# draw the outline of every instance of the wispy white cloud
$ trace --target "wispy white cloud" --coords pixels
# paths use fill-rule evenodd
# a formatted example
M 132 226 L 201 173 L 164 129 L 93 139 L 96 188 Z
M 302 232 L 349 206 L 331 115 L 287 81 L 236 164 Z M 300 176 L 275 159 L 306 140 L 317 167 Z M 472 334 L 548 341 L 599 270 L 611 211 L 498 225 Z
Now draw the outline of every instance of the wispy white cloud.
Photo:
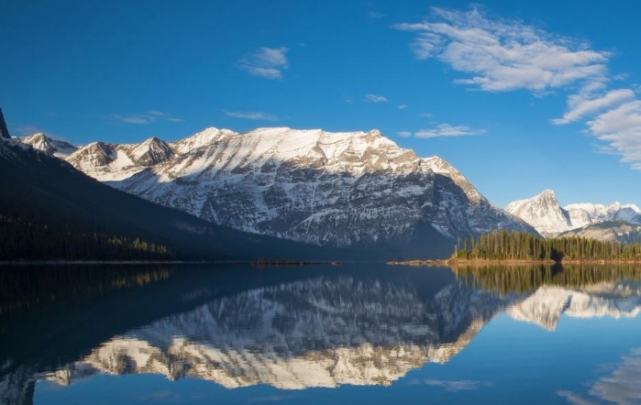
M 386 97 L 378 95 L 372 94 L 367 94 L 365 97 L 366 101 L 374 103 L 379 103 L 388 102 L 388 100 Z
M 39 127 L 35 125 L 29 124 L 25 124 L 21 125 L 13 126 L 10 129 L 10 133 L 14 136 L 23 137 L 32 135 L 38 133 L 44 133 L 48 137 L 55 140 L 61 140 L 59 141 L 69 142 L 69 140 L 63 137 L 50 132 Z
M 369 18 L 376 19 L 381 19 L 385 17 L 385 14 L 376 11 L 370 10 L 367 15 L 368 15 Z
M 402 110 L 407 108 L 409 107 L 405 104 L 402 104 L 398 106 L 398 109 Z
M 120 117 L 120 120 L 125 123 L 134 124 L 147 124 L 151 123 L 155 121 L 159 118 L 164 116 L 165 114 L 159 111 L 150 111 L 146 113 L 129 115 Z
M 562 118 L 554 119 L 553 123 L 557 125 L 562 125 L 577 121 L 585 117 L 611 107 L 621 104 L 621 103 L 635 98 L 635 92 L 630 89 L 618 89 L 606 93 L 600 96 L 596 96 L 590 93 L 587 94 L 583 93 L 572 95 L 568 98 L 568 111 L 564 114 Z
M 113 114 L 107 117 L 111 120 L 127 124 L 144 125 L 153 123 L 159 120 L 163 120 L 173 122 L 182 122 L 181 118 L 174 117 L 170 114 L 160 111 L 152 110 L 147 112 L 143 113 L 120 115 L 122 114 Z
M 421 60 L 435 58 L 449 65 L 456 71 L 468 74 L 468 78 L 456 80 L 459 84 L 470 85 L 486 91 L 503 91 L 526 89 L 539 94 L 583 81 L 602 80 L 607 71 L 606 64 L 610 53 L 592 50 L 587 44 L 548 33 L 540 29 L 512 20 L 489 18 L 482 11 L 475 9 L 468 11 L 452 11 L 433 7 L 431 15 L 422 22 L 396 24 L 394 28 L 415 33 L 411 48 L 417 58 Z
M 426 138 L 449 137 L 471 136 L 484 134 L 486 131 L 482 129 L 473 129 L 469 127 L 465 126 L 453 126 L 449 124 L 440 124 L 433 128 L 429 129 L 422 129 L 418 131 L 413 135 L 418 138 Z
M 252 75 L 274 80 L 277 79 L 282 79 L 283 71 L 289 67 L 289 63 L 286 54 L 288 50 L 286 47 L 275 48 L 263 47 L 258 50 L 258 51 L 246 56 L 239 61 L 239 66 L 248 72 Z
M 580 396 L 569 391 L 561 390 L 557 392 L 557 396 L 558 395 L 566 399 L 570 404 L 575 405 L 600 405 L 595 402 L 586 399 Z
M 551 120 L 553 124 L 560 125 L 587 120 L 587 133 L 595 137 L 601 144 L 594 149 L 599 153 L 618 154 L 632 169 L 641 170 L 641 98 L 636 94 L 641 91 L 632 84 L 629 88 L 607 89 L 611 83 L 629 79 L 627 74 L 609 75 L 608 66 L 611 53 L 594 49 L 586 42 L 553 34 L 536 27 L 527 25 L 519 21 L 492 17 L 475 7 L 467 11 L 455 11 L 432 7 L 430 15 L 422 21 L 397 24 L 393 28 L 414 33 L 414 39 L 410 46 L 416 57 L 421 60 L 436 59 L 448 65 L 455 71 L 465 76 L 454 81 L 482 91 L 500 92 L 518 90 L 527 90 L 540 97 L 560 89 L 572 92 L 567 101 L 567 109 L 562 117 Z M 429 138 L 441 136 L 461 136 L 480 133 L 465 127 L 453 127 L 442 124 L 435 128 L 418 131 L 414 136 Z
M 278 120 L 278 117 L 273 115 L 262 112 L 245 112 L 235 111 L 223 110 L 224 114 L 227 116 L 240 119 L 253 120 L 276 121 Z
M 148 124 L 154 121 L 156 119 L 146 118 L 148 117 L 134 116 L 129 116 L 127 117 L 123 117 L 121 120 L 122 122 L 130 124 Z
M 422 382 L 423 384 L 437 387 L 441 387 L 448 391 L 453 392 L 463 391 L 476 390 L 482 387 L 493 385 L 490 383 L 480 381 L 464 380 L 447 380 L 427 379 Z M 413 384 L 420 384 L 422 381 L 417 381 Z
M 598 116 L 594 120 L 588 121 L 588 132 L 599 140 L 605 142 L 609 146 L 609 150 L 615 151 L 622 157 L 621 161 L 625 163 L 629 163 L 632 168 L 636 170 L 641 170 L 641 100 L 635 100 L 627 102 Z
M 295 395 L 269 395 L 267 396 L 266 396 L 250 398 L 245 402 L 248 404 L 263 403 L 267 403 L 280 402 L 285 400 L 290 399 L 295 397 Z
M 411 132 L 407 131 L 399 131 L 401 132 L 397 132 L 396 134 L 401 137 L 409 137 L 413 134 Z

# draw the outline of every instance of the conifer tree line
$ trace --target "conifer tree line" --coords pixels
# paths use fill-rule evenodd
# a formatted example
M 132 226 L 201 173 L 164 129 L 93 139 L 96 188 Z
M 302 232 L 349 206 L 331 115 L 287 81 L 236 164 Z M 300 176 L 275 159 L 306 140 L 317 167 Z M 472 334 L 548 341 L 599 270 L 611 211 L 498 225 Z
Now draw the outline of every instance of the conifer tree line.
M 0 215 L 0 260 L 146 260 L 171 260 L 176 257 L 167 247 L 135 238 L 98 233 L 51 227 L 47 225 L 6 216 Z
M 637 243 L 625 244 L 619 242 L 603 241 L 581 237 L 569 237 L 545 239 L 523 232 L 508 232 L 504 230 L 500 230 L 463 240 L 458 242 L 455 257 L 459 259 L 472 260 L 476 259 L 489 260 L 539 260 L 560 262 L 564 260 L 641 260 L 641 245 Z

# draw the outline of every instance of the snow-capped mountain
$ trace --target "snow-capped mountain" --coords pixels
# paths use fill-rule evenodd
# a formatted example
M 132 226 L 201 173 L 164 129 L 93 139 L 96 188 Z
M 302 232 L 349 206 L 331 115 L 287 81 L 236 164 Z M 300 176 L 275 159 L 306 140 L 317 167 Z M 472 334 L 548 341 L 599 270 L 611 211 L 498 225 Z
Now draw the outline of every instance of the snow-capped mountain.
M 73 145 L 67 142 L 50 138 L 43 133 L 39 132 L 23 138 L 16 138 L 18 141 L 31 146 L 35 149 L 45 152 L 49 155 L 61 158 L 65 158 L 78 149 Z
M 553 190 L 546 190 L 540 194 L 529 199 L 514 201 L 506 206 L 506 211 L 522 219 L 531 225 L 542 235 L 548 237 L 554 237 L 564 233 L 597 224 L 604 224 L 596 229 L 600 232 L 586 231 L 585 237 L 588 233 L 600 239 L 608 239 L 603 232 L 608 224 L 615 226 L 619 226 L 621 222 L 633 225 L 641 225 L 641 211 L 635 204 L 621 204 L 617 202 L 609 205 L 584 203 L 578 204 L 571 204 L 561 208 Z M 614 233 L 620 232 L 613 229 L 608 235 Z M 570 234 L 578 234 L 574 232 Z
M 522 219 L 531 225 L 543 236 L 548 237 L 558 235 L 559 233 L 573 228 L 570 216 L 559 204 L 554 191 L 550 190 L 546 190 L 541 193 L 529 199 L 514 201 L 505 207 L 506 211 Z
M 137 145 L 117 145 L 98 142 L 87 145 L 68 157 L 67 161 L 86 174 L 120 189 L 166 206 L 177 208 L 215 223 L 246 231 L 316 244 L 345 247 L 387 243 L 410 246 L 409 240 L 419 240 L 423 254 L 438 251 L 448 255 L 456 238 L 498 229 L 534 232 L 528 225 L 491 204 L 452 166 L 438 157 L 420 158 L 411 150 L 401 148 L 378 131 L 333 133 L 317 130 L 296 130 L 288 128 L 262 128 L 243 134 L 211 128 L 180 141 L 166 142 L 153 138 Z
M 621 221 L 636 225 L 641 225 L 641 211 L 635 204 L 622 204 L 616 202 L 609 205 L 584 203 L 567 205 L 565 208 L 568 212 L 574 226 L 578 228 L 583 226 L 608 221 Z

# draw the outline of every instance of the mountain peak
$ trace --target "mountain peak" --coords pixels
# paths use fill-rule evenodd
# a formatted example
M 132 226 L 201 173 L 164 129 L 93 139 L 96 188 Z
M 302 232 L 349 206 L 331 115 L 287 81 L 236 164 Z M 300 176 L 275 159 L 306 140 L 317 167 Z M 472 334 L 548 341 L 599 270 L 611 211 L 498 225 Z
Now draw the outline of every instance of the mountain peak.
M 190 152 L 202 147 L 210 145 L 225 136 L 235 136 L 239 134 L 229 129 L 219 129 L 215 127 L 208 127 L 201 131 L 181 140 L 167 143 L 175 153 L 185 153 Z
M 542 235 L 547 237 L 551 236 L 555 236 L 562 232 L 572 229 L 571 221 L 568 212 L 561 207 L 553 190 L 547 189 L 537 195 L 528 199 L 514 201 L 506 206 L 505 210 L 510 213 L 522 219 L 533 227 Z
M 49 155 L 61 158 L 65 158 L 77 149 L 75 146 L 67 142 L 49 137 L 44 132 L 36 132 L 34 134 L 18 139 L 22 143 L 30 146 L 34 149 L 41 151 Z
M 10 139 L 11 137 L 6 123 L 2 112 L 2 110 L 0 107 L 0 138 L 3 138 Z
M 27 140 L 50 140 L 52 139 L 48 137 L 42 132 L 37 132 L 33 134 L 25 137 L 22 139 Z

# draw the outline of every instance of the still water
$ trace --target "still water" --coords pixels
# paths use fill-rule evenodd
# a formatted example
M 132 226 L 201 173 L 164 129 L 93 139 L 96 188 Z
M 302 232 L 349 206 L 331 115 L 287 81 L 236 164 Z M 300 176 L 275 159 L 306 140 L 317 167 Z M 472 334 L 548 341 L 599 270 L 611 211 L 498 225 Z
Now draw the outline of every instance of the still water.
M 397 267 L 369 263 L 311 267 L 259 268 L 243 265 L 196 266 L 102 265 L 0 267 L 0 403 L 5 404 L 380 404 L 641 404 L 641 269 L 622 267 L 529 267 L 464 269 Z

